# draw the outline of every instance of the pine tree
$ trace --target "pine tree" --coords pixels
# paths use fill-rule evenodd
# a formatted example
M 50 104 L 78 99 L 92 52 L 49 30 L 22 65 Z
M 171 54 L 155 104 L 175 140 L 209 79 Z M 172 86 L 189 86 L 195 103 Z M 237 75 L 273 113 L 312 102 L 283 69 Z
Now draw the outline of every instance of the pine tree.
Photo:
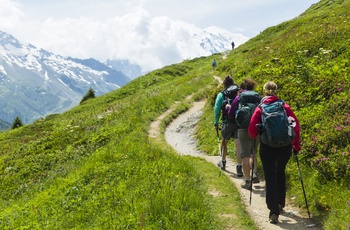
M 24 125 L 23 124 L 21 120 L 17 115 L 12 125 L 11 129 L 15 129 L 20 127 Z
M 95 94 L 93 89 L 90 87 L 87 93 L 85 94 L 80 102 L 81 105 L 84 101 L 85 101 L 92 98 L 95 98 Z

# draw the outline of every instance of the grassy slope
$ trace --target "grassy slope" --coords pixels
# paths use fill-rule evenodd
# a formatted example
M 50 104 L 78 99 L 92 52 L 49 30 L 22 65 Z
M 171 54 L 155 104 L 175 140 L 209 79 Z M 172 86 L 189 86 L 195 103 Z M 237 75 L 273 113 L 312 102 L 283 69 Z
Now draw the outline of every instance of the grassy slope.
M 302 150 L 299 155 L 299 159 L 302 166 L 303 177 L 312 214 L 317 216 L 324 225 L 325 229 L 348 229 L 350 225 L 348 196 L 350 187 L 350 139 L 349 72 L 350 18 L 349 13 L 350 1 L 323 1 L 313 6 L 300 16 L 292 20 L 267 29 L 258 36 L 252 39 L 231 53 L 218 69 L 222 75 L 231 74 L 238 82 L 245 77 L 253 77 L 259 84 L 257 91 L 262 92 L 262 84 L 268 80 L 274 80 L 280 87 L 280 97 L 287 101 L 296 112 L 301 123 L 302 139 Z M 288 169 L 289 175 L 289 195 L 296 198 L 297 203 L 305 207 L 296 164 L 292 159 Z M 213 142 L 210 132 L 212 109 L 208 105 L 205 117 L 203 116 L 199 135 L 201 139 L 201 148 L 208 152 L 214 152 L 215 148 L 207 143 Z
M 194 93 L 196 99 L 205 97 L 210 98 L 198 130 L 199 146 L 210 154 L 216 152 L 215 136 L 212 129 L 212 102 L 217 92 L 215 82 L 210 71 L 211 58 L 216 58 L 220 62 L 215 74 L 220 76 L 231 75 L 239 82 L 244 77 L 252 77 L 261 84 L 267 80 L 275 80 L 281 88 L 280 96 L 294 108 L 302 124 L 302 150 L 300 156 L 309 203 L 313 214 L 318 216 L 327 229 L 347 227 L 350 222 L 347 195 L 349 191 L 349 61 L 349 0 L 339 1 L 322 1 L 297 18 L 268 29 L 229 54 L 226 60 L 221 60 L 220 54 L 205 58 L 199 58 L 163 68 L 133 81 L 121 89 L 89 101 L 61 115 L 53 115 L 22 128 L 0 134 L 0 156 L 1 198 L 0 227 L 11 229 L 15 228 L 62 229 L 67 228 L 86 229 L 105 228 L 128 229 L 142 228 L 149 229 L 221 229 L 215 199 L 207 194 L 207 177 L 195 166 L 201 164 L 215 175 L 217 169 L 192 159 L 177 157 L 166 145 L 148 140 L 147 133 L 150 122 L 168 109 L 176 101 L 181 101 L 187 96 Z M 303 206 L 303 199 L 295 162 L 289 163 L 289 195 L 296 197 L 295 201 Z M 252 223 L 245 219 L 242 227 L 251 228 Z M 185 104 L 180 104 L 177 113 L 187 108 Z
M 52 115 L 31 125 L 0 134 L 1 151 L 0 156 L 1 183 L 0 218 L 1 229 L 16 229 L 20 228 L 41 229 L 135 229 L 139 228 L 152 229 L 222 229 L 212 197 L 208 195 L 204 177 L 194 170 L 193 162 L 180 157 L 163 144 L 148 140 L 148 131 L 150 123 L 177 101 L 181 101 L 189 95 L 195 93 L 194 98 L 205 98 L 205 87 L 214 87 L 215 81 L 209 73 L 211 57 L 184 62 L 181 64 L 169 66 L 137 79 L 121 89 L 89 101 L 61 115 Z M 245 217 L 242 227 L 249 229 L 253 226 L 252 221 Z M 177 114 L 187 108 L 188 104 L 180 104 L 176 110 Z M 218 172 L 218 169 L 208 164 L 202 167 Z M 236 200 L 235 207 L 239 207 L 240 202 Z

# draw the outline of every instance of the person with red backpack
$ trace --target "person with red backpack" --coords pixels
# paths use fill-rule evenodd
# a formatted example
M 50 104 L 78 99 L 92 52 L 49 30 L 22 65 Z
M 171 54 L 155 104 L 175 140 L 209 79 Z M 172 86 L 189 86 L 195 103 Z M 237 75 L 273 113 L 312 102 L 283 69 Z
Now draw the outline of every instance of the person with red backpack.
M 278 223 L 278 218 L 280 213 L 285 205 L 286 191 L 286 182 L 285 169 L 293 151 L 296 155 L 300 149 L 300 129 L 299 122 L 289 105 L 277 97 L 277 87 L 276 83 L 269 81 L 264 84 L 263 89 L 264 97 L 261 104 L 256 108 L 249 124 L 248 131 L 250 138 L 256 138 L 259 134 L 260 138 L 260 157 L 262 164 L 265 177 L 266 187 L 266 203 L 269 210 L 269 221 L 274 224 Z

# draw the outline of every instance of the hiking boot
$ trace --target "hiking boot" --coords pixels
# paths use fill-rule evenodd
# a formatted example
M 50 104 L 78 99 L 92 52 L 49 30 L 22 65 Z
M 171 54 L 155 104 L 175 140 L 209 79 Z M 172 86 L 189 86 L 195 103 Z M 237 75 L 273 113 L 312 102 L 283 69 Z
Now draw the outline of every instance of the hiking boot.
M 278 215 L 274 214 L 272 214 L 269 218 L 269 222 L 273 224 L 277 224 L 278 222 Z
M 280 213 L 283 213 L 284 212 L 284 208 L 280 203 L 279 205 L 279 209 Z
M 219 167 L 223 170 L 225 170 L 226 164 L 226 160 L 221 160 L 217 163 L 218 167 Z
M 246 180 L 242 182 L 244 183 L 241 184 L 241 187 L 248 190 L 252 189 L 252 184 L 250 180 Z
M 243 177 L 242 165 L 237 165 L 236 168 L 237 176 L 239 177 Z
M 256 171 L 255 173 L 254 171 L 253 176 L 252 182 L 255 183 L 260 183 L 260 181 L 258 177 Z

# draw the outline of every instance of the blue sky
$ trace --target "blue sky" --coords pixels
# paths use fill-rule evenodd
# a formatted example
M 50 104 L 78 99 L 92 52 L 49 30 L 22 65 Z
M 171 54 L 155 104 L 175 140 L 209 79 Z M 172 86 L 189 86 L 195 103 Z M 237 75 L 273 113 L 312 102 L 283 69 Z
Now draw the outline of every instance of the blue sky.
M 127 57 L 133 59 L 146 67 L 152 56 L 157 55 L 155 45 L 164 44 L 163 50 L 185 32 L 215 26 L 223 28 L 232 33 L 238 33 L 250 38 L 255 36 L 268 27 L 273 26 L 298 16 L 319 0 L 199 0 L 69 0 L 0 0 L 0 30 L 11 34 L 21 41 L 32 44 L 36 46 L 61 55 L 82 58 L 92 57 L 102 61 L 109 59 Z M 167 28 L 167 33 L 162 33 L 161 29 Z M 148 55 L 153 49 L 155 53 Z

